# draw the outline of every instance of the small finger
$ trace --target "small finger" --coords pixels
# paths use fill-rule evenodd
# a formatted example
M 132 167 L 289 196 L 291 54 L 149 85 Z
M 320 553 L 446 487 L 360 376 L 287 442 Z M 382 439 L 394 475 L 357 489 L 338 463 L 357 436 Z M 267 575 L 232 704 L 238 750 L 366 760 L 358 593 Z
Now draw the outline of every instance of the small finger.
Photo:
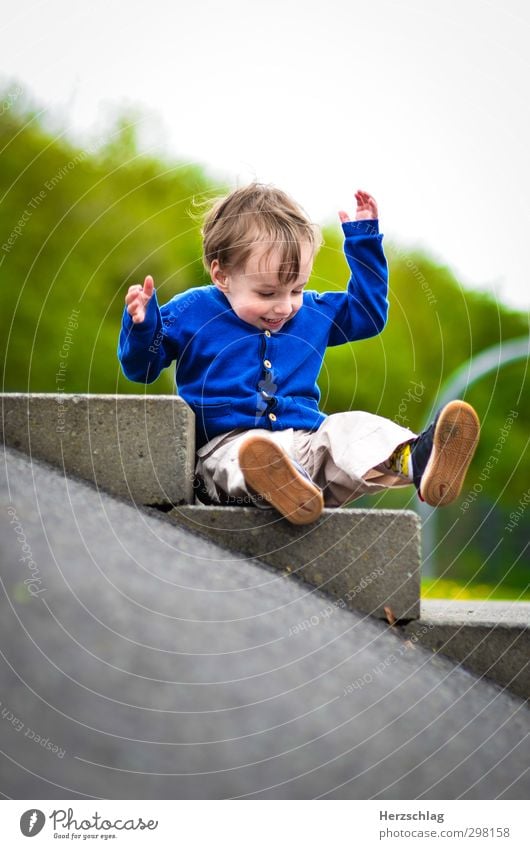
M 346 211 L 340 210 L 338 213 L 339 218 L 342 223 L 348 222 L 350 219 L 348 214 Z

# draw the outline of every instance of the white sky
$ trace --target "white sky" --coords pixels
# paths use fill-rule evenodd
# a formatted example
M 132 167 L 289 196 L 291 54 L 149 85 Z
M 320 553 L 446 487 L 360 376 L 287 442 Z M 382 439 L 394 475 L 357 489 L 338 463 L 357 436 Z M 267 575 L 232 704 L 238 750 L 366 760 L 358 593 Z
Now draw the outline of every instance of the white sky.
M 5 86 L 19 81 L 80 140 L 94 139 L 106 129 L 117 107 L 136 105 L 147 115 L 142 140 L 176 157 L 208 165 L 212 172 L 240 185 L 253 178 L 273 182 L 290 193 L 321 223 L 334 219 L 338 208 L 353 210 L 355 188 L 367 188 L 378 200 L 383 233 L 407 246 L 423 246 L 450 265 L 464 283 L 489 289 L 508 304 L 528 309 L 527 233 L 530 201 L 530 133 L 528 81 L 530 77 L 530 5 L 524 0 L 233 0 L 167 0 L 31 0 L 17 7 L 0 0 L 2 27 L 0 74 Z

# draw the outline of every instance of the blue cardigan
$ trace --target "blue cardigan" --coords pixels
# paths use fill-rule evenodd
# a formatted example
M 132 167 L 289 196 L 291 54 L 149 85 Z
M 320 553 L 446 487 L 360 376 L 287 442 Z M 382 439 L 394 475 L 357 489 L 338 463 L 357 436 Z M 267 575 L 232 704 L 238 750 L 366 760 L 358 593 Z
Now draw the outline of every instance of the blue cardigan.
M 129 379 L 143 383 L 152 383 L 164 368 L 176 359 L 176 382 L 179 394 L 196 413 L 197 448 L 219 434 L 235 429 L 265 428 L 273 431 L 291 428 L 316 430 L 326 417 L 319 409 L 320 392 L 316 383 L 326 347 L 371 337 L 380 333 L 386 324 L 388 273 L 377 220 L 344 222 L 345 253 L 351 272 L 347 290 L 322 293 L 305 290 L 301 309 L 276 333 L 254 327 L 237 317 L 223 293 L 213 285 L 194 288 L 177 295 L 160 308 L 155 293 L 149 302 L 144 323 L 134 324 L 125 309 L 117 354 L 124 373 Z

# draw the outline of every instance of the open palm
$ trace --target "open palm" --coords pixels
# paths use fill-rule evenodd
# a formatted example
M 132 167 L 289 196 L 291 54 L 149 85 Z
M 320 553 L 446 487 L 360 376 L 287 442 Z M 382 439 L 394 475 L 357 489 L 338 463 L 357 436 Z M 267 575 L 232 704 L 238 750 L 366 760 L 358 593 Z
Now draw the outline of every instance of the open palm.
M 357 205 L 355 220 L 372 220 L 378 218 L 378 208 L 375 199 L 368 193 L 359 189 L 355 194 Z M 351 220 L 347 212 L 341 210 L 338 214 L 342 223 L 344 223 Z

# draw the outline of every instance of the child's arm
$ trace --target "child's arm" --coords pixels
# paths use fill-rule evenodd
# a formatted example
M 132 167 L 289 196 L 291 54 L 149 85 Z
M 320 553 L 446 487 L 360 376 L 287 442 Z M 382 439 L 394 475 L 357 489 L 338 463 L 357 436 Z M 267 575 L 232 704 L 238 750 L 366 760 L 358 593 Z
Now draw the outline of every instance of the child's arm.
M 342 210 L 338 212 L 345 237 L 344 251 L 351 273 L 346 296 L 338 293 L 327 293 L 338 306 L 334 324 L 328 341 L 328 345 L 337 345 L 345 342 L 373 337 L 382 331 L 386 322 L 388 307 L 387 295 L 388 287 L 388 269 L 382 245 L 382 236 L 379 232 L 378 209 L 376 201 L 368 192 L 358 190 L 355 194 L 357 205 L 355 220 L 351 220 L 347 212 Z
M 137 285 L 130 287 L 125 298 L 126 307 L 124 312 L 118 347 L 118 356 L 125 376 L 131 380 L 144 383 L 151 383 L 159 376 L 160 372 L 176 358 L 176 352 L 164 332 L 163 316 L 158 305 L 153 278 L 146 276 L 143 286 Z

